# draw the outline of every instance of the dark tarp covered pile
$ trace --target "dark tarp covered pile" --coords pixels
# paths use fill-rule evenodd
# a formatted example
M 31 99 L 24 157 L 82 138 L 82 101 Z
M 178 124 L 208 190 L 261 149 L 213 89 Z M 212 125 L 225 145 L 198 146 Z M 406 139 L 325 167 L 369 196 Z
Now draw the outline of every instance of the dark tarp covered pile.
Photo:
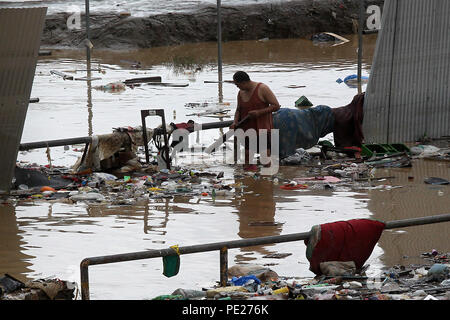
M 354 146 L 361 147 L 364 138 L 362 131 L 364 92 L 355 96 L 350 104 L 337 108 L 331 108 L 328 106 L 320 105 L 307 109 L 293 109 L 283 108 L 273 114 L 274 128 L 279 130 L 279 144 L 280 160 L 295 153 L 298 148 L 308 149 L 316 145 L 321 137 L 323 137 L 330 133 L 333 133 L 336 147 L 350 147 Z

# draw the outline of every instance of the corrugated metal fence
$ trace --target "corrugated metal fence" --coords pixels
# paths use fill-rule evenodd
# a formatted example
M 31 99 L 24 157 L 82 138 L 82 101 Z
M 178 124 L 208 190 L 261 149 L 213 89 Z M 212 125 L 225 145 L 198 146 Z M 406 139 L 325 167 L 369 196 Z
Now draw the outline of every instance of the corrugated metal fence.
M 0 158 L 0 193 L 9 192 L 20 142 L 29 102 L 36 66 L 42 32 L 47 8 L 13 8 L 9 9 L 0 9 L 0 149 L 3 154 Z
M 450 76 L 450 0 L 386 0 L 384 5 L 381 29 L 378 36 L 371 73 L 366 92 L 363 127 L 366 143 L 385 143 L 410 142 L 425 136 L 433 138 L 438 138 L 449 134 L 450 112 L 450 92 L 449 88 Z

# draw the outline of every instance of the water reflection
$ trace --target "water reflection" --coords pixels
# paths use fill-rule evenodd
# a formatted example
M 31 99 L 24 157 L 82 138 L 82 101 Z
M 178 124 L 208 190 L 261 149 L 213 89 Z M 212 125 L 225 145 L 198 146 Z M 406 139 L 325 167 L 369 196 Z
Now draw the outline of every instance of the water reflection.
M 143 207 L 145 208 L 143 221 L 144 223 L 144 233 L 146 234 L 151 233 L 155 233 L 161 235 L 165 235 L 167 231 L 167 224 L 169 220 L 169 208 L 170 208 L 169 204 L 170 200 L 168 199 L 162 199 L 155 204 L 162 204 L 158 206 L 152 205 L 153 210 L 150 210 L 148 203 Z M 161 212 L 163 216 L 158 216 L 154 213 L 155 209 Z
M 88 120 L 88 136 L 92 136 L 93 134 L 93 124 L 92 126 L 93 118 L 93 114 L 92 107 L 93 109 L 92 100 L 92 81 L 88 80 L 90 81 L 87 81 L 87 100 Z M 91 77 L 90 73 L 89 71 L 88 77 Z
M 27 274 L 31 272 L 32 263 L 28 262 L 27 260 L 34 258 L 33 256 L 23 253 L 25 246 L 30 245 L 23 238 L 21 235 L 22 231 L 19 230 L 19 224 L 16 218 L 15 207 L 9 204 L 2 204 L 0 207 L 0 233 L 1 237 L 0 246 L 0 275 L 7 273 L 20 280 L 25 281 Z
M 238 236 L 243 239 L 280 235 L 282 230 L 281 224 L 275 222 L 276 204 L 274 198 L 274 186 L 272 181 L 251 177 L 246 177 L 240 181 L 245 187 L 241 198 L 236 203 L 239 225 Z M 247 253 L 257 252 L 264 255 L 274 252 L 268 249 L 272 246 L 268 246 L 247 247 L 239 249 L 243 253 L 236 255 L 236 263 L 243 261 L 253 260 L 257 258 L 248 257 Z
M 436 186 L 425 184 L 424 179 L 430 177 L 439 177 L 450 180 L 450 171 L 445 162 L 439 163 L 434 161 L 414 160 L 412 168 L 390 169 L 377 169 L 377 176 L 396 176 L 385 183 L 393 189 L 382 189 L 370 190 L 369 195 L 368 209 L 374 214 L 373 218 L 385 221 L 400 220 L 448 213 L 450 206 L 450 193 L 449 186 Z M 384 254 L 381 259 L 385 265 L 423 263 L 418 257 L 422 252 L 429 252 L 433 249 L 447 252 L 450 227 L 448 223 L 440 223 L 428 225 L 412 227 L 401 229 L 385 230 L 380 239 L 379 244 L 384 250 Z

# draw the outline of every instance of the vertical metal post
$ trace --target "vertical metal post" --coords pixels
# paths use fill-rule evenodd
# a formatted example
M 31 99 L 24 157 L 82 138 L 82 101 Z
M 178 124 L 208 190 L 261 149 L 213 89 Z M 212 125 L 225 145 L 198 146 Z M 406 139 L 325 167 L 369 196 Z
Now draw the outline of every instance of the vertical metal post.
M 221 20 L 222 22 L 221 13 L 221 0 L 217 0 L 217 32 L 218 52 L 218 79 L 220 84 L 222 81 L 222 35 Z
M 92 77 L 91 68 L 91 55 L 90 32 L 90 19 L 89 0 L 85 0 L 85 8 L 86 30 L 86 55 L 87 71 L 87 75 L 86 80 L 87 78 L 88 98 L 87 104 L 88 112 L 88 135 L 91 136 L 93 132 L 92 121 L 93 116 L 92 109 L 92 85 L 91 81 Z
M 227 247 L 222 247 L 220 250 L 220 286 L 224 287 L 227 285 L 228 277 L 228 251 Z
M 143 142 L 145 150 L 146 162 L 148 165 L 149 163 L 149 155 L 148 140 L 147 133 L 146 122 L 145 118 L 148 114 L 148 110 L 141 110 L 141 116 L 143 135 Z
M 88 77 L 87 86 L 87 99 L 88 119 L 88 136 L 92 136 L 93 134 L 93 122 L 92 99 L 92 83 L 90 79 L 91 79 L 91 74 L 90 63 L 88 63 L 88 68 L 87 79 Z M 90 48 L 86 49 L 89 50 L 89 49 Z
M 237 164 L 238 159 L 238 155 L 239 149 L 238 151 L 239 146 L 237 141 L 237 137 L 235 136 L 234 135 L 233 144 L 233 152 L 234 160 L 234 164 Z
M 82 300 L 90 300 L 89 283 L 89 272 L 88 274 L 89 261 L 86 260 L 88 259 L 84 259 L 80 264 L 80 272 L 81 288 L 81 292 Z
M 89 4 L 89 0 L 85 0 L 85 10 L 86 28 L 86 38 L 89 42 L 90 40 L 90 19 Z M 91 55 L 90 54 L 90 48 L 86 43 L 87 47 L 86 50 L 88 66 L 88 72 L 90 72 Z
M 364 0 L 360 0 L 359 22 L 358 25 L 358 75 L 357 73 L 358 81 L 358 93 L 362 92 L 361 84 L 362 66 L 362 61 L 363 45 L 362 40 L 364 24 Z
M 162 120 L 163 136 L 164 140 L 164 144 L 165 144 L 163 152 L 165 153 L 167 170 L 168 169 L 171 169 L 170 157 L 169 150 L 169 146 L 168 137 L 166 129 L 166 124 L 164 110 L 160 109 L 162 110 L 158 110 L 158 115 L 160 116 Z
M 223 101 L 223 87 L 222 66 L 222 29 L 221 22 L 222 24 L 221 11 L 221 0 L 217 0 L 217 33 L 218 55 L 218 75 L 219 97 L 219 102 L 222 103 Z

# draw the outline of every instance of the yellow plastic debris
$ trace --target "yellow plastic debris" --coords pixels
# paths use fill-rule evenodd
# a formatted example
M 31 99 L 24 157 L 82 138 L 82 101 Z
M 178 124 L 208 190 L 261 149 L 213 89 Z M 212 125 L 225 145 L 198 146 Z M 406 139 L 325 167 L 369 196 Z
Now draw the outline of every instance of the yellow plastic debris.
M 289 292 L 289 291 L 288 287 L 284 287 L 273 291 L 272 295 L 273 293 L 273 295 L 280 294 L 288 294 Z

